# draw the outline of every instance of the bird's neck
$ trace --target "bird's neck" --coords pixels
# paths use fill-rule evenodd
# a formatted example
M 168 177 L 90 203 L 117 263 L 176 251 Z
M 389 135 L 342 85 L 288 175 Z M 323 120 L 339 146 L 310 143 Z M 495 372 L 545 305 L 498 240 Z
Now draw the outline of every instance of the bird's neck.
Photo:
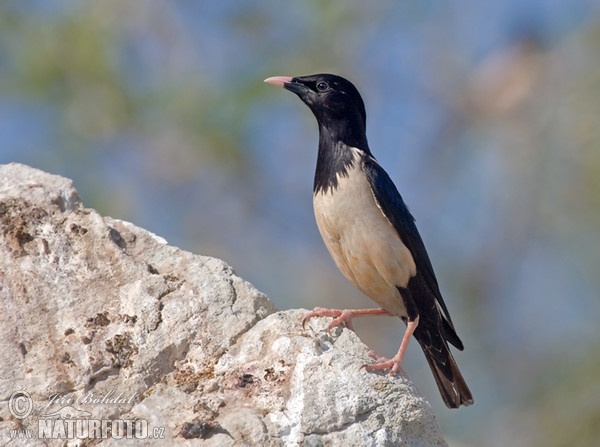
M 327 193 L 336 189 L 338 185 L 339 178 L 347 175 L 349 169 L 353 167 L 358 161 L 359 154 L 371 155 L 364 130 L 353 134 L 351 132 L 339 133 L 334 130 L 319 126 L 319 145 L 316 169 L 313 190 L 313 194 L 322 193 Z

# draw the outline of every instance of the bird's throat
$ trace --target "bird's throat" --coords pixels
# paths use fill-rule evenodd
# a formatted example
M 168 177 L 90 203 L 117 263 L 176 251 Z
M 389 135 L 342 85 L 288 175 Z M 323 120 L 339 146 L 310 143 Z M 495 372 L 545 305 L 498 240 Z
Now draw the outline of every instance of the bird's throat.
M 337 188 L 339 183 L 339 179 L 348 175 L 348 170 L 361 161 L 359 160 L 363 151 L 354 147 L 349 146 L 339 140 L 334 142 L 320 136 L 319 147 L 313 190 L 314 194 L 322 193 L 325 194 L 334 192 Z

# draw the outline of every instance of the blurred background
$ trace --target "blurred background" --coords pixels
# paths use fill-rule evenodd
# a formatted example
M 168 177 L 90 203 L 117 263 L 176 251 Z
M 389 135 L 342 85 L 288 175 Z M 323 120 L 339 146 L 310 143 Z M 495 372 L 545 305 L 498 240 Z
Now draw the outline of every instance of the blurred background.
M 373 307 L 338 272 L 319 238 L 312 212 L 312 188 L 318 135 L 315 119 L 295 95 L 262 83 L 267 76 L 333 72 L 355 82 L 366 102 L 370 148 L 394 180 L 416 218 L 447 303 L 466 349 L 455 356 L 475 396 L 475 406 L 452 411 L 445 409 L 419 347 L 412 342 L 404 368 L 431 403 L 452 446 L 600 446 L 600 10 L 598 1 L 513 0 L 444 2 L 431 0 L 381 1 L 169 1 L 3 0 L 0 4 L 0 163 L 16 161 L 72 178 L 86 206 L 149 229 L 183 249 L 224 259 L 283 309 L 303 307 Z M 386 355 L 394 355 L 405 327 L 399 320 L 380 317 L 357 320 L 357 332 L 367 344 Z

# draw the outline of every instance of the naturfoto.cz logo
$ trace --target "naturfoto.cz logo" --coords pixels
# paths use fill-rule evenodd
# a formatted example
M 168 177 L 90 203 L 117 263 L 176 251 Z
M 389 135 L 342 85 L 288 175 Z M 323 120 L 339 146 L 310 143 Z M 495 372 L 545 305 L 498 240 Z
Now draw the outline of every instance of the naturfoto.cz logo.
M 91 412 L 78 408 L 72 404 L 80 405 L 79 403 L 54 394 L 50 399 L 50 403 L 42 409 L 43 414 L 38 415 L 37 434 L 32 428 L 31 424 L 26 428 L 9 430 L 10 439 L 104 439 L 110 438 L 117 439 L 164 439 L 165 435 L 164 427 L 154 427 L 150 430 L 147 420 L 141 419 L 97 419 L 93 417 Z M 9 411 L 16 418 L 22 420 L 30 416 L 34 406 L 30 395 L 25 391 L 21 390 L 13 393 L 9 399 Z M 120 396 L 111 398 L 112 392 L 92 399 L 89 394 L 81 402 L 100 404 L 133 402 Z M 49 406 L 58 402 L 63 406 L 53 411 L 48 411 Z

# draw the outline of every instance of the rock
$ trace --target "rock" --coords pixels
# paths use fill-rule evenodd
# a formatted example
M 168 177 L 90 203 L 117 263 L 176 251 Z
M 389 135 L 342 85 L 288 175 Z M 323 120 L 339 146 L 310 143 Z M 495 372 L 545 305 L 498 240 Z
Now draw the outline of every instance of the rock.
M 331 336 L 326 332 L 327 319 L 314 319 L 302 329 L 303 310 L 278 312 L 267 297 L 218 259 L 195 255 L 167 244 L 163 239 L 130 223 L 107 217 L 83 206 L 70 180 L 18 164 L 0 165 L 0 396 L 9 404 L 0 406 L 0 440 L 8 445 L 86 445 L 117 446 L 132 445 L 269 446 L 446 445 L 430 407 L 407 379 L 366 372 L 360 367 L 369 361 L 366 348 L 352 331 L 337 328 Z M 10 436 L 34 436 L 24 441 Z M 103 433 L 106 439 L 92 439 Z

